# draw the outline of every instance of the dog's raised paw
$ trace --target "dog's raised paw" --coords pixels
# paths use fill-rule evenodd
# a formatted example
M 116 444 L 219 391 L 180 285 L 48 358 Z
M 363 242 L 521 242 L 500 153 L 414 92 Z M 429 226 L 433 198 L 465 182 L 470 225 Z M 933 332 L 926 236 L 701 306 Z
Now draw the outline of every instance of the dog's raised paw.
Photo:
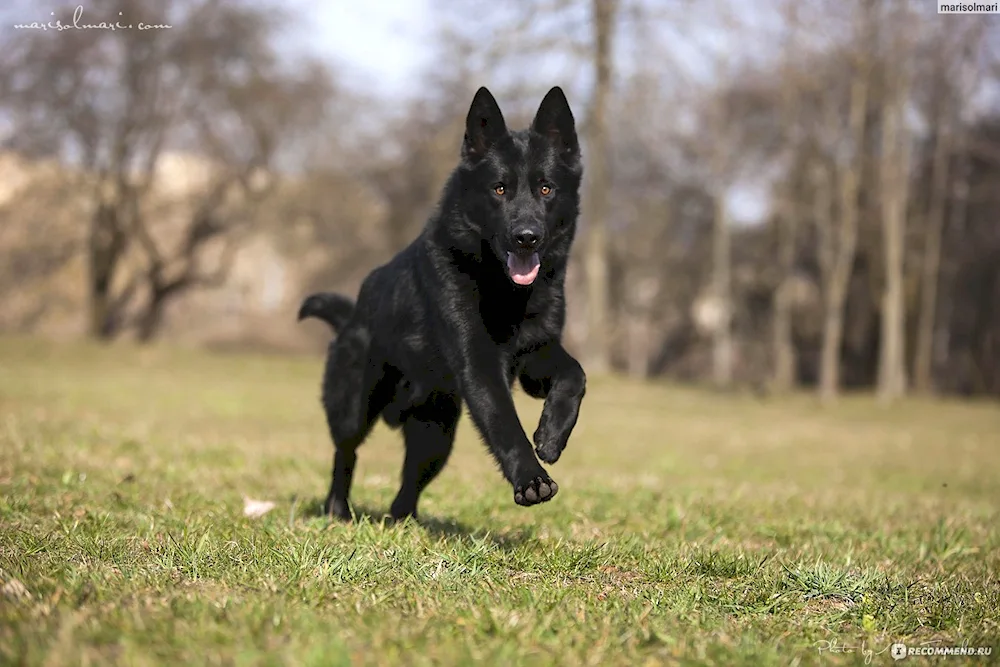
M 526 484 L 514 487 L 514 500 L 518 505 L 529 506 L 545 502 L 552 499 L 558 491 L 558 486 L 556 482 L 546 477 L 539 476 L 533 479 Z
M 536 454 L 543 463 L 552 464 L 557 462 L 566 446 L 568 438 L 568 433 L 564 434 L 554 433 L 547 415 L 543 413 L 540 423 L 533 436 Z
M 560 457 L 562 452 L 558 445 L 550 440 L 548 440 L 536 445 L 535 451 L 538 457 L 543 463 L 552 464 L 556 463 Z

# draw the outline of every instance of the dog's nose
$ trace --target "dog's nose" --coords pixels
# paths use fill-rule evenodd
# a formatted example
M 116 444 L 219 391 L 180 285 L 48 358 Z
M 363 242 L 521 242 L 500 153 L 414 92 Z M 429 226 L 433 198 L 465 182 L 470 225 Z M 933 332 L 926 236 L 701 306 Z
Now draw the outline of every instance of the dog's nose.
M 529 228 L 524 228 L 514 232 L 514 239 L 519 248 L 527 250 L 533 250 L 538 246 L 541 240 L 541 236 L 533 230 Z

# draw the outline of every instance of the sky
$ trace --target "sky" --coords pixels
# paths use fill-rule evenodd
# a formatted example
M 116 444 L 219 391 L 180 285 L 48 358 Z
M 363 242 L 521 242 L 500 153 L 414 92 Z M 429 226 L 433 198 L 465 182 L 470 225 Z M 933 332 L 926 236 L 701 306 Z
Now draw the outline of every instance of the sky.
M 408 94 L 414 92 L 419 69 L 427 60 L 432 29 L 429 0 L 369 0 L 360 2 L 343 0 L 293 0 L 295 15 L 301 26 L 289 37 L 308 49 L 330 58 L 334 64 L 339 64 L 338 75 L 346 78 L 349 85 L 384 94 L 397 93 Z

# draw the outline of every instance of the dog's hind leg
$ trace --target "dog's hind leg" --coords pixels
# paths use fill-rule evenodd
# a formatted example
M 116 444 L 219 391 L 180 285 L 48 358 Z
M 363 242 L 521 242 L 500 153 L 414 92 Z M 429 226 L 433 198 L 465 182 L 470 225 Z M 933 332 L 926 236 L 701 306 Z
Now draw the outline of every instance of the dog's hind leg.
M 522 386 L 527 393 L 536 398 L 544 398 L 545 402 L 538 426 L 533 437 L 539 459 L 550 464 L 556 462 L 567 444 L 570 435 L 577 421 L 586 386 L 586 376 L 580 364 L 558 343 L 551 343 L 533 351 L 523 359 L 519 377 Z
M 416 517 L 419 497 L 424 488 L 437 476 L 444 467 L 452 450 L 457 423 L 461 410 L 459 397 L 435 393 L 428 402 L 409 411 L 403 426 L 406 450 L 401 487 L 391 507 L 390 513 L 393 519 L 401 519 L 410 516 Z
M 356 451 L 368 435 L 375 419 L 392 398 L 395 379 L 387 376 L 384 366 L 371 360 L 370 353 L 371 336 L 363 327 L 354 327 L 341 333 L 331 345 L 326 367 L 323 386 L 323 402 L 330 432 L 335 448 L 331 485 L 324 506 L 325 513 L 344 520 L 350 520 L 351 513 L 348 501 L 357 456 Z

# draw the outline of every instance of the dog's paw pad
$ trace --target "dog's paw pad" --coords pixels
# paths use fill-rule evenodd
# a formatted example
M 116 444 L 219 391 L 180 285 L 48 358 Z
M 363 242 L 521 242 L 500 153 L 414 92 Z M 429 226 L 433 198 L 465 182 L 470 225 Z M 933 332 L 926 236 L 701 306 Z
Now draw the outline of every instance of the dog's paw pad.
M 558 493 L 558 485 L 553 480 L 541 477 L 536 477 L 528 483 L 522 486 L 516 487 L 514 493 L 514 499 L 517 504 L 524 506 L 528 506 L 548 501 Z

